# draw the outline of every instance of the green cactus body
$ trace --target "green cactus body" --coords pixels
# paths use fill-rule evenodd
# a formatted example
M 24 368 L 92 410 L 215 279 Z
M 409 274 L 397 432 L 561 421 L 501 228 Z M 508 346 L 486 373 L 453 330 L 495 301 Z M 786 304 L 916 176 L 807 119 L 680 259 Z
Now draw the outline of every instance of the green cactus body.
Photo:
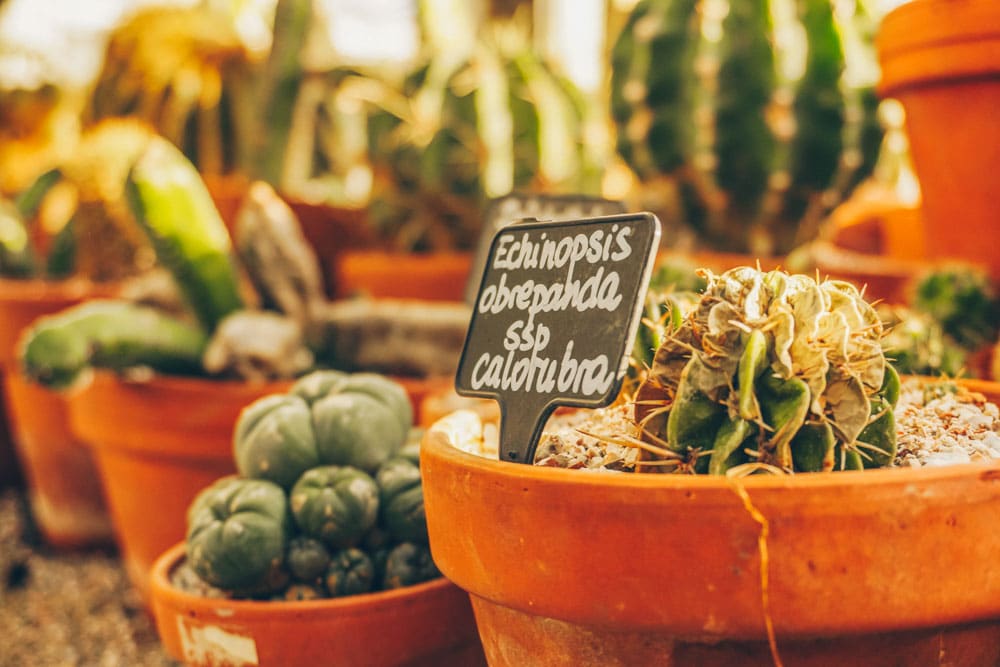
M 289 542 L 286 557 L 286 566 L 293 580 L 301 583 L 310 584 L 321 580 L 325 574 L 330 563 L 331 557 L 329 552 L 323 544 L 315 539 L 301 536 L 293 538 Z
M 877 74 L 870 45 L 857 36 L 866 18 L 862 2 L 852 16 L 836 15 L 828 0 L 642 0 L 634 9 L 612 50 L 611 113 L 617 127 L 617 150 L 643 183 L 665 198 L 655 206 L 666 224 L 689 223 L 713 248 L 782 254 L 818 232 L 818 223 L 835 201 L 873 167 L 879 143 L 872 89 Z
M 394 589 L 421 583 L 439 577 L 440 573 L 433 561 L 429 549 L 425 546 L 405 542 L 392 549 L 388 554 L 385 565 L 384 588 L 389 589 Z
M 648 438 L 667 447 L 677 455 L 680 469 L 721 474 L 742 463 L 763 463 L 788 471 L 817 471 L 890 464 L 895 452 L 895 429 L 891 412 L 898 395 L 898 376 L 886 362 L 881 349 L 882 324 L 872 308 L 851 284 L 835 281 L 816 282 L 806 276 L 760 271 L 746 267 L 710 276 L 708 285 L 696 307 L 688 315 L 680 328 L 661 343 L 642 391 L 645 398 L 659 395 L 667 414 L 655 410 L 656 400 L 636 407 Z
M 321 370 L 312 372 L 296 381 L 288 393 L 301 397 L 311 406 L 319 400 L 332 393 L 337 393 L 345 384 L 350 376 L 348 373 L 332 370 Z
M 887 358 L 897 371 L 902 374 L 928 375 L 957 377 L 966 372 L 967 351 L 946 334 L 941 324 L 930 315 L 901 306 L 893 307 L 879 304 L 878 311 L 887 331 L 882 343 Z
M 296 483 L 290 493 L 291 507 L 294 518 L 302 534 L 317 539 L 330 549 L 340 549 L 350 547 L 360 542 L 365 533 L 375 525 L 379 508 L 379 490 L 374 480 L 362 471 L 350 467 L 338 466 L 320 466 L 307 471 Z
M 356 374 L 348 377 L 335 393 L 330 393 L 312 404 L 313 420 L 320 460 L 327 464 L 352 466 L 373 474 L 381 464 L 397 452 L 404 442 L 412 423 L 412 408 L 405 392 L 400 385 L 380 376 L 369 374 Z
M 171 271 L 182 294 L 201 324 L 210 332 L 227 315 L 244 307 L 239 293 L 237 272 L 232 260 L 229 235 L 199 174 L 181 152 L 164 139 L 154 138 L 130 170 L 126 191 L 135 217 L 147 234 L 160 262 Z
M 323 581 L 330 597 L 337 597 L 361 594 L 370 592 L 374 587 L 376 573 L 374 565 L 370 557 L 361 550 L 352 547 L 341 551 L 333 555 Z
M 428 540 L 420 471 L 418 465 L 411 460 L 397 456 L 383 464 L 379 469 L 375 478 L 380 490 L 380 524 L 391 536 L 394 540 L 401 542 L 414 542 L 426 544 Z
M 287 601 L 303 601 L 321 599 L 326 597 L 324 589 L 316 585 L 304 584 L 299 583 L 289 586 L 285 593 L 276 599 Z
M 226 590 L 251 593 L 267 592 L 282 576 L 282 568 L 290 526 L 286 496 L 281 488 L 267 481 L 223 478 L 198 494 L 188 509 L 186 547 L 188 561 L 198 576 L 210 584 Z
M 939 322 L 945 333 L 952 337 L 959 345 L 970 351 L 996 342 L 1000 323 L 1000 300 L 987 273 L 973 267 L 953 266 L 933 272 L 923 277 L 916 286 L 913 304 L 915 310 L 926 313 Z
M 37 320 L 23 335 L 20 345 L 21 368 L 29 378 L 53 388 L 65 388 L 77 382 L 83 373 L 93 367 L 122 370 L 143 365 L 168 373 L 191 374 L 200 371 L 202 353 L 208 341 L 204 332 L 197 327 L 169 316 L 156 309 L 121 301 L 94 300 Z
M 37 270 L 37 262 L 29 238 L 29 230 L 17 207 L 11 202 L 0 198 L 0 277 L 26 278 L 34 275 Z
M 259 399 L 242 410 L 236 424 L 234 432 L 234 456 L 238 472 L 245 477 L 270 480 L 287 490 L 291 488 L 303 473 L 320 464 L 310 408 L 307 403 L 297 396 L 285 395 L 271 395 Z

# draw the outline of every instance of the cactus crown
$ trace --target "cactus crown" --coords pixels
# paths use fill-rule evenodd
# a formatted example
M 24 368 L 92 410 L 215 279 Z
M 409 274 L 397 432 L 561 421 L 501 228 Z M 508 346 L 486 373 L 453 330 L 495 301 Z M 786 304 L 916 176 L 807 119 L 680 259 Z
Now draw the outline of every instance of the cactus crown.
M 890 463 L 895 447 L 891 408 L 898 393 L 898 378 L 886 362 L 880 343 L 883 331 L 878 315 L 853 285 L 838 281 L 817 281 L 805 276 L 741 267 L 716 276 L 706 270 L 707 288 L 679 326 L 668 334 L 657 349 L 649 375 L 638 392 L 636 411 L 646 441 L 687 470 L 720 474 L 743 463 L 757 463 L 790 472 L 868 467 Z

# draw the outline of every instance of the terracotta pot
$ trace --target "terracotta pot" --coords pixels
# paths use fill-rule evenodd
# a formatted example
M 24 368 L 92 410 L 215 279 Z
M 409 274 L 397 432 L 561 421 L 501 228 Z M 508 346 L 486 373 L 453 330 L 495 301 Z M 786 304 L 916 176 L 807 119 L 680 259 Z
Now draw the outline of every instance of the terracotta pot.
M 143 383 L 127 382 L 110 373 L 98 372 L 89 387 L 69 397 L 72 430 L 93 449 L 105 489 L 117 539 L 129 578 L 143 596 L 148 599 L 150 569 L 158 556 L 185 536 L 187 507 L 198 492 L 222 476 L 236 472 L 232 457 L 232 428 L 241 409 L 261 396 L 285 391 L 290 383 L 258 384 L 160 376 Z
M 152 575 L 153 608 L 160 637 L 168 653 L 188 665 L 283 665 L 290 667 L 321 665 L 345 665 L 427 667 L 472 667 L 485 664 L 467 595 L 444 578 L 402 589 L 336 599 L 296 602 L 236 601 L 205 598 L 175 588 L 169 577 L 185 556 L 183 543 L 168 550 L 156 563 Z
M 879 88 L 881 95 L 897 98 L 904 106 L 914 166 L 922 188 L 926 249 L 930 257 L 963 259 L 988 265 L 995 276 L 1000 277 L 1000 255 L 995 251 L 996 227 L 995 201 L 998 182 L 996 166 L 1000 161 L 1000 125 L 996 121 L 996 110 L 1000 108 L 1000 5 L 994 0 L 917 0 L 894 9 L 884 18 L 877 41 L 882 77 Z
M 373 251 L 343 252 L 334 269 L 334 282 L 337 296 L 350 296 L 361 293 L 374 298 L 405 298 L 448 301 L 463 301 L 472 261 L 471 253 L 446 253 L 414 254 Z
M 776 654 L 787 665 L 917 666 L 943 664 L 978 666 L 1000 664 L 1000 535 L 1000 462 L 925 469 L 895 469 L 736 479 L 660 475 L 606 474 L 526 466 L 473 456 L 454 448 L 443 421 L 424 436 L 421 458 L 426 514 L 433 556 L 443 574 L 470 593 L 486 655 L 491 665 L 775 665 L 768 638 L 772 627 Z M 998 385 L 977 385 L 998 399 Z
M 58 312 L 89 298 L 113 295 L 118 286 L 111 284 L 99 284 L 77 279 L 62 281 L 0 279 L 0 373 L 3 377 L 3 407 L 12 442 L 0 444 L 0 480 L 11 482 L 19 478 L 23 468 L 33 515 L 45 539 L 56 547 L 77 547 L 110 542 L 110 527 L 96 469 L 89 452 L 69 430 L 67 407 L 62 396 L 28 383 L 16 375 L 16 345 L 21 332 L 37 318 Z

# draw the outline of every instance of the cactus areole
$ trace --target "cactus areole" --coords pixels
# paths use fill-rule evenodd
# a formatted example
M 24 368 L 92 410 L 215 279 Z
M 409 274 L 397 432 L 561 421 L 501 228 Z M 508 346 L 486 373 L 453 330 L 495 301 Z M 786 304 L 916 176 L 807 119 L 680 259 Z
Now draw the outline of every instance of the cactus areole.
M 884 328 L 877 314 L 853 285 L 839 281 L 816 281 L 806 276 L 741 267 L 716 276 L 707 271 L 708 284 L 698 303 L 678 327 L 668 332 L 657 350 L 650 373 L 639 390 L 635 408 L 644 440 L 679 462 L 678 470 L 723 474 L 741 465 L 747 470 L 826 471 L 884 466 L 892 461 L 896 450 L 893 408 L 899 395 L 899 378 L 884 357 L 880 341 Z
M 517 222 L 495 234 L 487 259 L 457 375 L 456 387 L 459 394 L 496 399 L 501 408 L 500 451 L 502 460 L 531 464 L 545 418 L 560 404 L 596 408 L 610 403 L 617 395 L 628 364 L 631 343 L 636 333 L 660 233 L 659 222 L 652 214 L 643 213 L 558 222 Z
M 721 250 L 782 254 L 818 233 L 818 221 L 873 167 L 882 135 L 875 114 L 878 102 L 873 87 L 878 75 L 870 40 L 873 25 L 865 11 L 865 2 L 832 3 L 828 0 L 641 0 L 632 11 L 612 50 L 611 114 L 617 127 L 617 150 L 642 183 L 644 206 L 654 210 L 668 227 L 678 222 L 688 224 L 709 246 Z

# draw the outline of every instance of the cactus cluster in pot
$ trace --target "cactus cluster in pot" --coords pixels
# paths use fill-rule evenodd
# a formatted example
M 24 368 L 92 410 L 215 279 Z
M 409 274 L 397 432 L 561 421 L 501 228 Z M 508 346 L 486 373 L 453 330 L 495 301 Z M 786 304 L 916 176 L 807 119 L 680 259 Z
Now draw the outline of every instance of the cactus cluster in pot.
M 877 69 L 870 44 L 874 26 L 863 0 L 853 3 L 738 0 L 643 0 L 634 7 L 614 45 L 611 56 L 611 114 L 617 129 L 617 151 L 638 176 L 643 203 L 672 227 L 688 226 L 713 249 L 781 255 L 815 235 L 826 212 L 874 166 L 881 135 L 875 113 L 878 102 L 874 91 Z
M 876 313 L 852 284 L 743 267 L 717 275 L 707 273 L 708 283 L 699 300 L 678 327 L 670 331 L 655 353 L 653 364 L 637 395 L 636 412 L 647 451 L 676 464 L 676 469 L 721 474 L 739 466 L 786 471 L 827 471 L 888 465 L 895 454 L 894 406 L 899 394 L 899 377 L 886 360 L 881 345 L 883 326 Z
M 233 432 L 234 457 L 240 476 L 224 478 L 202 491 L 190 505 L 186 540 L 187 564 L 202 583 L 236 597 L 295 600 L 353 595 L 419 583 L 439 576 L 428 551 L 418 454 L 411 406 L 403 387 L 379 375 L 316 371 L 300 379 L 287 393 L 264 397 L 243 409 Z

